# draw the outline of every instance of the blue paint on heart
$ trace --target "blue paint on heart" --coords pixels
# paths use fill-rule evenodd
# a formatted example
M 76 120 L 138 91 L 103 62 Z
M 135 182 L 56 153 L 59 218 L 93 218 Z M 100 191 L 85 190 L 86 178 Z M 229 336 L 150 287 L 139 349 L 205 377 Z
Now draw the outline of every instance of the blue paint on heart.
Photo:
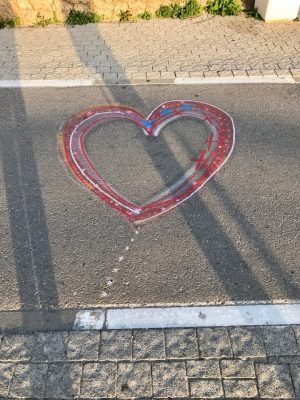
M 192 110 L 192 106 L 188 104 L 185 103 L 184 102 L 178 110 L 181 111 L 190 111 Z
M 171 113 L 174 109 L 172 108 L 166 108 L 168 109 L 161 110 L 160 113 L 162 115 L 167 115 Z

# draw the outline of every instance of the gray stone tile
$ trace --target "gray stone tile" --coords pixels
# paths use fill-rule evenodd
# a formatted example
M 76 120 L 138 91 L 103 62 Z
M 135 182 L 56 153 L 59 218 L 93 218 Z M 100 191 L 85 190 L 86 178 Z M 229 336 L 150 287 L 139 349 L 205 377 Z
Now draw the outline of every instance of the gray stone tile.
M 300 365 L 300 355 L 296 355 L 292 356 L 279 356 L 278 358 L 278 362 L 281 363 L 285 363 L 290 364 L 299 363 Z
M 83 371 L 81 391 L 81 397 L 88 398 L 95 398 L 106 397 L 108 398 L 115 397 L 115 390 L 117 379 L 117 364 L 112 362 L 105 362 L 103 363 L 89 363 L 84 365 Z
M 270 397 L 270 393 L 275 399 L 280 398 L 290 398 L 294 397 L 294 396 L 291 378 L 288 366 L 283 364 L 278 365 L 274 364 L 257 364 L 255 368 L 256 368 L 256 372 L 258 384 L 259 393 L 261 397 Z
M 241 69 L 239 70 L 232 70 L 233 75 L 239 77 L 246 77 L 248 76 L 245 70 Z
M 6 397 L 8 394 L 9 385 L 13 372 L 14 365 L 9 363 L 0 363 L 0 396 Z
M 198 332 L 198 337 L 201 357 L 231 357 L 232 353 L 228 333 L 226 328 L 202 328 L 197 330 Z
M 290 365 L 291 374 L 294 386 L 295 391 L 295 395 L 299 397 L 300 397 L 300 363 L 297 365 Z
M 221 360 L 220 364 L 223 378 L 225 377 L 228 378 L 255 378 L 255 373 L 254 366 L 252 362 L 247 360 Z
M 196 330 L 192 329 L 168 329 L 165 331 L 166 347 L 166 355 L 168 359 L 189 358 L 199 358 L 199 354 L 197 341 L 196 334 Z
M 10 388 L 10 396 L 15 397 L 38 398 L 42 398 L 46 382 L 46 377 L 48 368 L 48 364 L 18 364 L 15 368 Z
M 224 380 L 223 382 L 225 394 L 226 398 L 252 398 L 256 397 L 258 393 L 257 392 L 256 382 L 253 380 L 243 380 L 236 379 L 232 380 Z
M 183 362 L 162 362 L 158 363 L 153 363 L 152 366 L 153 390 L 153 397 L 185 397 L 188 395 L 186 377 L 186 373 L 185 366 Z
M 54 398 L 73 398 L 79 396 L 80 382 L 82 370 L 82 365 L 78 364 L 62 363 L 57 363 L 55 364 L 50 364 L 48 372 L 45 393 L 45 397 Z
M 141 362 L 139 363 L 119 363 L 118 366 L 117 391 L 117 397 L 121 398 L 144 397 L 149 397 L 152 395 L 151 378 L 151 367 L 149 363 L 145 362 Z
M 134 332 L 133 339 L 133 359 L 152 359 L 154 360 L 165 359 L 164 335 L 163 330 L 138 330 Z
M 251 70 L 247 70 L 248 77 L 249 76 L 260 76 L 262 75 L 260 70 L 258 69 L 249 69 Z
M 261 329 L 264 341 L 267 354 L 270 356 L 274 355 L 278 356 L 283 355 L 294 355 L 299 354 L 299 349 L 295 337 L 294 333 L 291 327 L 285 326 L 274 326 L 270 327 L 264 327 Z
M 131 360 L 132 356 L 132 335 L 131 331 L 127 330 L 112 330 L 110 331 L 105 331 L 101 332 L 100 351 L 99 360 Z
M 72 360 L 98 360 L 99 345 L 100 337 L 100 333 L 94 331 L 78 332 L 74 331 L 69 333 L 67 348 L 67 359 Z
M 231 71 L 227 70 L 220 70 L 222 71 L 218 71 L 218 75 L 221 77 L 232 77 L 233 75 L 232 71 L 230 70 Z
M 220 374 L 219 361 L 215 360 L 199 360 L 195 361 L 187 361 L 186 365 L 187 367 L 187 377 L 208 378 L 219 378 L 219 380 L 221 376 Z
M 294 332 L 298 345 L 298 346 L 300 350 L 300 326 L 293 326 L 292 328 Z
M 246 358 L 257 358 L 266 356 L 266 354 L 262 338 L 259 329 L 255 328 L 247 327 L 248 328 L 240 327 L 233 328 L 229 328 L 229 333 L 232 345 L 233 352 L 235 357 Z
M 192 397 L 202 398 L 209 399 L 222 398 L 223 396 L 223 391 L 222 384 L 220 380 L 209 380 L 194 379 L 190 380 L 190 392 Z
M 66 359 L 67 341 L 67 336 L 68 336 L 67 332 L 50 332 L 46 333 L 36 333 L 35 336 L 34 347 L 32 351 L 32 358 L 31 356 L 32 361 L 57 361 Z
M 34 335 L 30 334 L 26 335 L 9 335 L 2 338 L 0 350 L 0 360 L 29 360 L 31 356 L 32 351 L 34 347 Z

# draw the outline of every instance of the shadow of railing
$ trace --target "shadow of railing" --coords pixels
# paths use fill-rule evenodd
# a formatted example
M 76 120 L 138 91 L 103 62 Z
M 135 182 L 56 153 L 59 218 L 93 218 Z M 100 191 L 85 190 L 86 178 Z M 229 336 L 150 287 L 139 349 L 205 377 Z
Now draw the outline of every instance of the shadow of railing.
M 220 280 L 231 300 L 244 301 L 253 299 L 253 289 L 255 288 L 256 297 L 264 301 L 270 300 L 269 293 L 260 281 L 258 277 L 227 234 L 215 215 L 211 211 L 203 199 L 199 196 L 195 195 L 186 202 L 179 210 L 197 243 L 207 258 L 215 273 Z M 272 273 L 272 268 L 276 268 L 277 272 L 283 276 L 282 269 L 278 262 L 273 266 L 274 257 L 261 238 L 254 235 L 254 231 L 249 228 L 250 224 L 244 215 L 238 222 L 239 217 L 230 213 L 231 203 L 223 201 L 226 210 L 229 209 L 229 215 L 241 226 L 244 233 L 254 244 L 267 261 L 266 263 Z M 101 25 L 88 25 L 91 41 L 100 39 L 103 44 L 102 51 L 109 55 L 115 70 L 124 70 L 117 60 L 101 33 Z M 147 105 L 135 89 L 130 83 L 130 79 L 123 79 L 121 84 L 126 86 L 126 97 L 130 100 L 130 105 L 142 109 L 147 109 Z M 105 92 L 110 93 L 116 103 L 124 104 L 124 92 L 111 85 L 111 79 L 107 79 L 104 71 Z M 169 150 L 167 155 L 173 167 L 183 174 L 184 173 L 165 140 L 161 137 L 164 147 Z M 153 164 L 159 172 L 164 182 L 168 182 L 167 171 L 157 168 L 154 155 L 144 143 L 144 148 L 152 160 Z M 89 68 L 91 60 L 87 53 L 81 51 L 78 55 L 83 65 Z M 222 195 L 219 184 L 212 180 L 211 187 L 222 202 Z M 75 49 L 79 46 L 78 35 L 72 35 L 72 28 L 68 29 Z M 283 291 L 288 292 L 285 278 L 280 277 L 277 282 Z M 236 267 L 241 271 L 242 282 L 238 279 Z M 100 63 L 98 69 L 102 79 Z

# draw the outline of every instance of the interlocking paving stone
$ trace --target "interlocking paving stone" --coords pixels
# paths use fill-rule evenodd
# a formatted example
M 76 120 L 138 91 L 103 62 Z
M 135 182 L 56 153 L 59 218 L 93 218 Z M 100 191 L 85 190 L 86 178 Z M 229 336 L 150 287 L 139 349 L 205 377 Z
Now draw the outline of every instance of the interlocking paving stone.
M 8 394 L 9 385 L 13 372 L 14 365 L 9 363 L 3 363 L 5 364 L 0 363 L 0 396 L 7 396 Z
M 226 328 L 202 328 L 197 330 L 201 357 L 231 357 L 231 349 L 229 336 Z
M 67 348 L 67 359 L 72 360 L 97 360 L 98 358 L 99 344 L 100 340 L 100 336 L 99 332 L 91 331 L 93 332 L 74 332 L 69 333 Z
M 209 378 L 219 378 L 221 377 L 220 373 L 219 362 L 216 360 L 199 360 L 195 361 L 187 361 L 187 375 L 188 377 Z
M 291 374 L 293 381 L 295 391 L 295 395 L 299 397 L 300 397 L 300 363 L 297 365 L 290 365 Z
M 286 354 L 299 349 L 300 326 L 286 327 L 245 327 L 229 328 L 230 336 L 226 328 L 198 328 L 197 333 L 202 352 L 201 359 L 195 359 L 191 348 L 195 348 L 196 329 L 160 329 L 144 330 L 102 331 L 103 356 L 117 361 L 97 361 L 100 333 L 95 331 L 34 333 L 29 335 L 7 335 L 2 338 L 1 349 L 3 356 L 13 361 L 0 360 L 0 397 L 9 398 L 49 398 L 53 399 L 74 398 L 92 399 L 109 398 L 158 398 L 186 398 L 193 397 L 207 399 L 227 398 L 244 399 L 249 398 L 292 399 L 296 396 L 300 397 L 300 354 Z M 165 356 L 165 344 L 168 338 L 172 356 L 183 357 L 182 361 L 158 361 Z M 270 355 L 265 357 L 262 336 Z M 230 350 L 229 336 L 234 354 Z M 274 346 L 278 349 L 274 355 Z M 133 350 L 133 362 L 130 356 Z
M 290 398 L 294 397 L 292 383 L 288 365 L 280 364 L 281 365 L 271 364 L 256 364 L 256 374 L 257 376 L 259 393 L 261 397 L 267 397 L 273 396 L 274 399 L 281 398 Z
M 287 355 L 289 356 L 279 356 L 278 358 L 278 362 L 281 363 L 285 363 L 289 364 L 298 363 L 300 364 L 300 355 L 291 356 Z
M 112 330 L 110 331 L 105 331 L 101 332 L 100 353 L 99 360 L 130 360 L 132 356 L 132 334 L 130 330 L 124 331 Z
M 159 363 L 153 363 L 152 366 L 153 390 L 153 397 L 184 397 L 188 395 L 187 387 L 186 374 L 185 366 L 183 362 L 163 362 Z
M 10 387 L 10 396 L 15 397 L 23 397 L 42 398 L 46 381 L 46 376 L 48 368 L 48 364 L 25 364 L 27 365 L 18 364 L 15 368 L 12 380 Z
M 117 375 L 117 364 L 110 362 L 105 362 L 103 363 L 89 363 L 84 365 L 82 379 L 81 393 L 81 397 L 88 398 L 93 398 L 106 397 L 110 398 L 115 396 L 115 390 Z
M 218 74 L 221 77 L 232 77 L 233 75 L 232 71 L 230 70 L 231 71 L 226 70 L 222 70 L 220 71 L 219 69 Z
M 117 396 L 121 398 L 138 397 L 149 397 L 152 395 L 151 378 L 151 367 L 149 363 L 143 362 L 138 363 L 119 363 L 118 366 L 117 391 Z
M 252 362 L 251 361 L 237 360 L 221 360 L 220 364 L 222 373 L 222 376 L 228 378 L 254 378 L 255 376 L 254 366 Z
M 196 334 L 196 330 L 192 329 L 168 329 L 165 331 L 166 345 L 166 354 L 167 358 L 173 359 L 180 358 L 199 358 L 199 354 Z
M 235 328 L 229 328 L 229 332 L 232 345 L 233 351 L 235 357 L 245 358 L 264 357 L 266 356 L 266 354 L 262 338 L 259 329 L 255 328 L 233 327 Z
M 138 330 L 134 332 L 133 339 L 133 359 L 152 359 L 154 360 L 165 359 L 165 353 L 164 334 L 162 330 Z
M 35 336 L 31 334 L 25 334 L 23 335 L 12 335 L 4 336 L 1 341 L 0 354 L 0 360 L 30 360 L 31 356 L 34 345 Z
M 278 356 L 281 355 L 295 355 L 300 354 L 298 345 L 297 344 L 294 333 L 291 327 L 283 327 L 277 326 L 279 327 L 263 327 L 261 331 L 263 336 L 266 350 L 267 354 L 271 356 L 274 355 Z
M 226 398 L 253 398 L 257 396 L 257 389 L 256 384 L 254 380 L 239 380 L 236 379 L 232 380 L 224 380 L 223 384 Z
M 192 397 L 199 397 L 208 399 L 211 398 L 222 398 L 223 396 L 223 391 L 222 384 L 220 380 L 207 380 L 193 379 L 191 380 L 190 381 L 190 392 Z
M 215 71 L 227 71 L 239 69 L 257 70 L 254 74 L 260 70 L 276 68 L 291 76 L 290 68 L 297 69 L 300 65 L 298 54 L 299 50 L 297 31 L 298 27 L 297 23 L 266 24 L 243 15 L 230 19 L 218 16 L 211 17 L 205 14 L 191 21 L 161 20 L 145 24 L 143 21 L 126 24 L 116 24 L 102 23 L 101 25 L 81 26 L 71 29 L 65 26 L 47 27 L 43 29 L 15 29 L 9 35 L 5 29 L 0 31 L 0 43 L 6 43 L 6 47 L 0 53 L 0 65 L 4 64 L 5 79 L 30 79 L 31 75 L 40 79 L 49 79 L 58 68 L 56 78 L 66 78 L 67 73 L 71 77 L 77 74 L 76 68 L 81 70 L 81 78 L 86 78 L 95 72 L 93 67 L 106 66 L 106 72 L 117 74 L 134 66 L 144 75 L 141 79 L 145 79 L 147 73 L 184 71 L 188 72 L 207 71 L 208 67 L 219 66 Z M 42 72 L 44 66 L 50 66 L 49 75 Z M 108 81 L 119 79 L 117 75 L 107 76 Z M 154 76 L 149 79 L 165 79 L 161 74 L 161 78 Z M 172 32 L 165 41 L 166 32 Z M 154 43 L 150 51 L 148 43 Z M 23 69 L 27 71 L 23 77 Z M 18 43 L 17 49 L 14 43 Z M 169 68 L 172 64 L 173 70 Z
M 232 70 L 233 75 L 239 77 L 246 77 L 248 76 L 246 71 L 242 69 L 240 70 Z
M 64 363 L 57 363 L 55 364 L 51 364 L 48 371 L 47 378 L 45 393 L 45 397 L 54 398 L 70 398 L 75 397 L 79 395 L 80 383 L 82 369 L 82 365 L 78 364 Z
M 300 326 L 295 326 L 291 328 L 293 329 L 298 345 L 299 349 L 300 349 Z
M 68 332 L 51 332 L 49 333 L 37 333 L 35 337 L 34 346 L 32 353 L 32 361 L 49 361 L 66 360 L 67 342 Z

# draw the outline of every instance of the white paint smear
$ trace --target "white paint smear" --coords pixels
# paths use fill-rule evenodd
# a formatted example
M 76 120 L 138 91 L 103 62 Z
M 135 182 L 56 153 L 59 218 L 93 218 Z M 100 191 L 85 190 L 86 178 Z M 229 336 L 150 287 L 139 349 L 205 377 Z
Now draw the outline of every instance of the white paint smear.
M 78 312 L 77 312 L 74 324 L 74 330 L 100 330 L 103 328 L 105 319 L 105 312 L 102 310 L 82 310 Z

